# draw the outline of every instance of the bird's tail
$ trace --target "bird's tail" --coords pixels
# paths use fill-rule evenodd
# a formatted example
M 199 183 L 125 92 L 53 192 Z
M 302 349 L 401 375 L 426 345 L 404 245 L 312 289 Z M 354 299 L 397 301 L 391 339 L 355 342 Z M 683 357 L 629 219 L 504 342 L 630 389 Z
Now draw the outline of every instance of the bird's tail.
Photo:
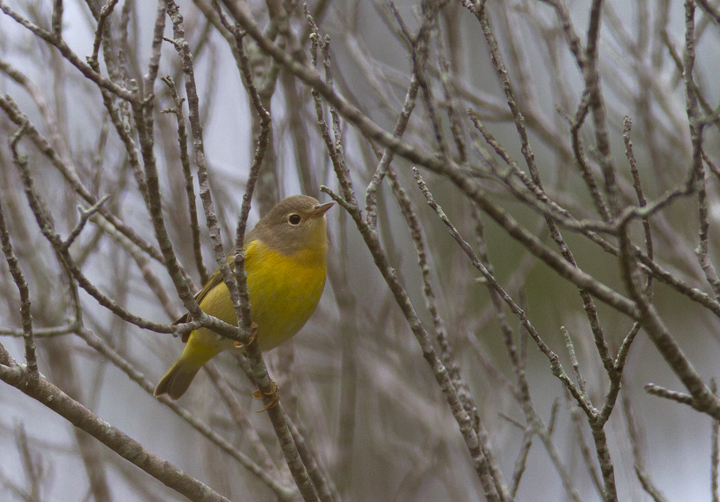
M 166 394 L 173 400 L 177 400 L 186 392 L 200 368 L 219 352 L 212 350 L 198 350 L 199 347 L 193 346 L 192 341 L 188 344 L 180 357 L 162 378 L 156 387 L 153 394 L 157 397 Z

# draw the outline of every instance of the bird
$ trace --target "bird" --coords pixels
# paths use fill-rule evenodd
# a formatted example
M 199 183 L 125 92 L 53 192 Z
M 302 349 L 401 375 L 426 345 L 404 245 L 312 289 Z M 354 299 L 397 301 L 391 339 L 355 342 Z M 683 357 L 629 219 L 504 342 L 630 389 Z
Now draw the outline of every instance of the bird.
M 245 235 L 243 248 L 254 335 L 260 351 L 268 351 L 290 339 L 303 327 L 317 307 L 324 288 L 326 276 L 326 258 L 328 246 L 326 213 L 335 202 L 323 203 L 308 195 L 292 195 L 280 201 Z M 242 349 L 241 344 L 205 328 L 200 328 L 182 336 L 182 341 L 186 344 L 180 357 L 161 379 L 154 390 L 155 397 L 165 394 L 174 401 L 184 395 L 200 368 L 211 359 L 223 351 Z M 216 270 L 195 298 L 204 312 L 236 326 L 237 319 L 229 293 L 219 270 Z M 187 322 L 190 317 L 187 313 L 175 323 Z M 233 254 L 227 259 L 234 267 Z

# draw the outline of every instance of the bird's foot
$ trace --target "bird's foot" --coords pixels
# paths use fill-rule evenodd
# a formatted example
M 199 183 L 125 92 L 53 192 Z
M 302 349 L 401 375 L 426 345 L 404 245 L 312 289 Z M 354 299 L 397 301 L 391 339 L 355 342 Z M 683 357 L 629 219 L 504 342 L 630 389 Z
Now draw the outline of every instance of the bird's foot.
M 247 343 L 235 342 L 234 346 L 237 349 L 243 349 L 258 344 L 258 327 L 257 323 L 253 322 L 251 328 L 251 334 L 249 339 Z
M 279 388 L 275 382 L 271 380 L 271 392 L 262 392 L 259 390 L 253 391 L 253 396 L 255 399 L 262 400 L 266 397 L 270 397 L 272 400 L 261 409 L 255 411 L 259 413 L 266 411 L 271 408 L 275 407 L 279 401 Z

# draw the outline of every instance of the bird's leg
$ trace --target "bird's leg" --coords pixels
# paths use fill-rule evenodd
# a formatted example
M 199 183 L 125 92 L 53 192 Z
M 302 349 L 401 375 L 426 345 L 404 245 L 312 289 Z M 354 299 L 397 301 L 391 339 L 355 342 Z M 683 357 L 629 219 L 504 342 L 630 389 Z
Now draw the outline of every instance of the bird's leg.
M 253 322 L 251 328 L 251 334 L 248 342 L 244 344 L 240 342 L 235 342 L 234 346 L 238 349 L 241 349 L 249 347 L 258 343 L 258 327 L 257 323 Z
M 275 382 L 276 381 L 271 381 L 271 391 L 266 393 L 259 390 L 253 391 L 253 397 L 259 400 L 263 400 L 265 396 L 271 397 L 271 402 L 264 406 L 262 409 L 256 410 L 257 413 L 260 413 L 274 407 L 278 404 L 279 400 L 279 388 Z

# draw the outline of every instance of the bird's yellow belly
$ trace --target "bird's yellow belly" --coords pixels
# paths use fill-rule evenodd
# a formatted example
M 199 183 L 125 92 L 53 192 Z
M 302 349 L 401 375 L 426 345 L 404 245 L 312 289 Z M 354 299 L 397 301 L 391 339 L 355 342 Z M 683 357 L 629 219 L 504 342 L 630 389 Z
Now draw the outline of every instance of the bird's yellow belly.
M 324 260 L 317 260 L 312 256 L 289 257 L 275 253 L 268 253 L 268 248 L 247 253 L 246 262 L 247 282 L 250 299 L 252 320 L 258 325 L 258 343 L 261 350 L 266 351 L 276 347 L 291 338 L 302 328 L 314 311 L 323 292 L 326 275 L 326 268 Z M 225 283 L 220 283 L 209 292 L 200 305 L 205 312 L 232 324 L 236 324 L 237 320 Z M 234 343 L 207 329 L 200 329 L 194 333 L 192 342 L 199 343 L 218 352 L 232 348 Z

